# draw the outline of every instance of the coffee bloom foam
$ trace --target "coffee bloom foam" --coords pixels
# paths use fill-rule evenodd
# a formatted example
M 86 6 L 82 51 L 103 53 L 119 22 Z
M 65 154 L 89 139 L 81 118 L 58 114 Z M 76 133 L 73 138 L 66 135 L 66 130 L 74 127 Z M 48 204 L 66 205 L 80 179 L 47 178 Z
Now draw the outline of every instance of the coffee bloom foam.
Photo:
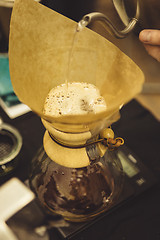
M 71 82 L 73 83 L 63 84 L 59 85 L 52 89 L 50 91 L 47 97 L 46 98 L 44 106 L 44 111 L 43 109 L 44 114 L 57 117 L 63 115 L 82 115 L 90 113 L 99 113 L 106 110 L 107 106 L 105 101 L 104 99 L 100 94 L 99 90 L 94 85 L 87 83 Z

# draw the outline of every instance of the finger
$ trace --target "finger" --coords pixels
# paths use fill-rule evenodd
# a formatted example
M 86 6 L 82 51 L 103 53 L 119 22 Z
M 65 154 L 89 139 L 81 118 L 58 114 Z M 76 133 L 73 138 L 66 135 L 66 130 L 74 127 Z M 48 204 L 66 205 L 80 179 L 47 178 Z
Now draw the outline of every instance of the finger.
M 160 45 L 160 30 L 144 30 L 140 32 L 139 37 L 139 38 L 141 42 L 146 43 L 152 45 Z
M 150 55 L 158 61 L 160 62 L 160 46 L 154 46 L 146 44 L 144 44 L 144 46 L 149 55 Z

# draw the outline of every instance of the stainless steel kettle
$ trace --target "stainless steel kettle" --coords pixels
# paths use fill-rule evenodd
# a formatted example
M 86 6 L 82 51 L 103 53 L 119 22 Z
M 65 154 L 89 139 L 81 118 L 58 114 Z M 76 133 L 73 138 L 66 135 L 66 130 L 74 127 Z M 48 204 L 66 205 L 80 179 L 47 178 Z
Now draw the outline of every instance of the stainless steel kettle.
M 120 19 L 124 25 L 124 29 L 123 30 L 119 30 L 114 26 L 112 22 L 105 14 L 98 12 L 93 12 L 88 14 L 84 16 L 80 22 L 80 24 L 87 26 L 89 24 L 95 21 L 100 21 L 104 23 L 108 31 L 117 38 L 125 38 L 130 32 L 134 30 L 137 25 L 140 30 L 144 29 L 145 28 L 159 28 L 158 24 L 159 22 L 160 4 L 159 2 L 155 0 L 151 1 L 147 0 L 146 1 L 140 0 L 112 0 L 112 2 Z

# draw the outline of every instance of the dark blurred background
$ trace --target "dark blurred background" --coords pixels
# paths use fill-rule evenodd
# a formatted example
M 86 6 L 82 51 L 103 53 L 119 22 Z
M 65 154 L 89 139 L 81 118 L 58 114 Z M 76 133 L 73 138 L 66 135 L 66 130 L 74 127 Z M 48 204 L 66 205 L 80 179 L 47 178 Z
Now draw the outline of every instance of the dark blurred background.
M 51 0 L 42 0 L 41 3 L 46 6 L 68 17 L 76 21 L 79 21 L 82 17 L 84 15 L 90 12 L 94 11 L 94 7 L 95 1 L 93 0 L 83 0 L 79 1 L 71 0 L 55 0 L 57 1 Z

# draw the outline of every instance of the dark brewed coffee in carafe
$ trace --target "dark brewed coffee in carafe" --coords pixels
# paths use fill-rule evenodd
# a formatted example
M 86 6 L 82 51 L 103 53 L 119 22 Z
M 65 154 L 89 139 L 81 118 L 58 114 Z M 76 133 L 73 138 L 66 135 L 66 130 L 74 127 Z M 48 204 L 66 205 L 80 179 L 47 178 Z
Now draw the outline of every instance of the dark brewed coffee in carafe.
M 62 166 L 56 163 L 47 156 L 43 148 L 41 148 L 38 154 L 33 161 L 32 170 L 32 174 L 30 178 L 30 183 L 31 187 L 37 195 L 42 205 L 49 209 L 52 213 L 56 213 L 62 215 L 66 219 L 72 221 L 84 221 L 88 220 L 109 209 L 112 204 L 116 201 L 122 189 L 123 185 L 123 171 L 120 163 L 114 153 L 106 153 L 105 157 L 102 158 L 86 167 L 80 168 L 70 168 Z

